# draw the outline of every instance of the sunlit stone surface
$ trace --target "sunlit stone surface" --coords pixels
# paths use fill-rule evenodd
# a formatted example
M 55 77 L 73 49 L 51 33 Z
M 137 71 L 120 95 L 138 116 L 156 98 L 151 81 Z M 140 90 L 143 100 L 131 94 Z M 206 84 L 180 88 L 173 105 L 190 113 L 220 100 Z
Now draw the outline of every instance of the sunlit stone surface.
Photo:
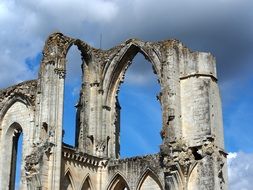
M 160 190 L 164 189 L 169 190 L 210 190 L 227 189 L 226 153 L 224 151 L 224 146 L 221 105 L 217 80 L 215 59 L 210 53 L 198 52 L 192 52 L 180 42 L 176 40 L 167 40 L 159 42 L 145 42 L 135 39 L 131 39 L 109 50 L 95 49 L 81 40 L 68 37 L 60 33 L 51 34 L 45 44 L 38 79 L 26 82 L 4 89 L 0 90 L 0 188 L 5 189 L 14 189 L 16 151 L 14 147 L 14 137 L 18 134 L 23 133 L 23 138 L 20 189 L 36 189 L 49 190 L 71 189 L 84 190 Z M 120 124 L 119 120 L 120 112 L 120 105 L 117 98 L 120 83 L 124 81 L 124 75 L 133 58 L 138 53 L 142 53 L 151 63 L 162 90 L 157 97 L 162 107 L 162 122 L 161 133 L 162 143 L 158 154 L 121 159 L 119 153 L 120 148 L 119 135 Z M 68 50 L 72 45 L 76 45 L 81 52 L 82 60 L 82 85 L 79 101 L 77 105 L 76 146 L 72 147 L 62 143 L 62 130 L 64 91 L 64 82 L 66 70 L 66 57 Z

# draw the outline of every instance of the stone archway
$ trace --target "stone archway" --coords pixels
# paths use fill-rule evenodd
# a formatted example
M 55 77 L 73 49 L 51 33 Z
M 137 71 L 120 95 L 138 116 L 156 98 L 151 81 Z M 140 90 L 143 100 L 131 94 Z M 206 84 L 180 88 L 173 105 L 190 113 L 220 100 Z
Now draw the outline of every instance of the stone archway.
M 4 145 L 6 146 L 4 158 L 3 162 L 6 162 L 4 163 L 5 169 L 3 170 L 7 170 L 5 172 L 4 178 L 9 182 L 9 188 L 10 190 L 14 190 L 15 188 L 16 183 L 20 183 L 15 181 L 16 175 L 16 170 L 21 170 L 21 165 L 21 163 L 17 163 L 17 159 L 18 151 L 22 151 L 22 146 L 20 147 L 18 147 L 18 142 L 20 137 L 22 133 L 22 128 L 19 123 L 14 122 L 9 128 L 6 134 L 6 136 L 4 141 Z M 18 149 L 21 148 L 21 150 Z M 19 167 L 20 167 L 20 168 L 16 168 Z
M 82 182 L 81 190 L 93 190 L 91 180 L 89 176 L 89 173 L 84 179 L 83 184 Z
M 158 78 L 158 82 L 161 81 L 160 67 L 161 63 L 160 64 L 160 59 L 154 51 L 147 45 L 141 41 L 137 40 L 126 42 L 125 46 L 121 49 L 119 53 L 109 62 L 103 70 L 102 78 L 103 76 L 101 87 L 103 91 L 102 105 L 104 106 L 102 112 L 102 126 L 106 126 L 107 131 L 104 132 L 104 136 L 106 135 L 109 140 L 107 142 L 108 149 L 107 155 L 111 157 L 112 156 L 118 159 L 119 151 L 119 143 L 116 138 L 120 135 L 117 132 L 117 128 L 119 128 L 120 123 L 118 120 L 119 111 L 118 106 L 118 96 L 120 85 L 124 80 L 125 75 L 128 68 L 131 65 L 132 61 L 138 53 L 142 54 L 151 64 L 154 72 Z
M 63 189 L 61 190 L 75 190 L 73 182 L 73 179 L 71 174 L 69 170 L 68 170 L 64 176 L 63 183 L 61 188 Z
M 5 156 L 0 156 L 0 172 L 1 186 L 6 187 L 10 189 L 14 189 L 15 181 L 16 161 L 17 155 L 18 139 L 22 132 L 23 141 L 22 146 L 22 150 L 20 150 L 22 153 L 21 163 L 19 164 L 21 168 L 21 172 L 20 181 L 22 181 L 20 188 L 21 188 L 26 186 L 25 171 L 24 164 L 25 166 L 24 159 L 26 155 L 28 155 L 31 150 L 31 145 L 34 139 L 34 130 L 32 121 L 33 119 L 33 113 L 29 106 L 30 106 L 24 97 L 18 96 L 16 95 L 9 101 L 5 105 L 6 111 L 5 109 L 4 114 L 1 120 L 1 125 L 2 133 L 0 137 L 0 154 Z
M 137 190 L 163 190 L 162 186 L 158 177 L 158 176 L 155 175 L 154 172 L 149 169 L 147 169 L 143 174 L 140 179 L 137 186 Z
M 108 190 L 130 190 L 130 189 L 125 179 L 118 173 L 113 177 L 113 178 L 110 183 L 107 189 Z
M 97 187 L 104 188 L 108 181 L 108 177 L 113 176 L 110 185 L 106 187 L 110 190 L 136 188 L 136 181 L 145 167 L 155 168 L 156 173 L 160 176 L 164 175 L 163 184 L 166 189 L 181 189 L 187 187 L 193 189 L 204 189 L 210 187 L 217 189 L 226 188 L 226 174 L 222 174 L 226 167 L 226 154 L 224 150 L 221 105 L 217 80 L 215 59 L 210 53 L 196 52 L 190 50 L 177 40 L 167 40 L 159 42 L 145 42 L 134 39 L 129 40 L 109 50 L 96 49 L 77 39 L 71 38 L 59 33 L 50 35 L 45 45 L 38 79 L 19 84 L 0 91 L 0 155 L 6 156 L 0 156 L 0 186 L 9 189 L 13 188 L 13 169 L 11 161 L 14 154 L 9 145 L 13 146 L 13 138 L 22 132 L 24 137 L 23 150 L 26 164 L 31 164 L 31 168 L 22 172 L 21 181 L 22 185 L 21 190 L 27 187 L 28 178 L 32 178 L 36 181 L 28 187 L 60 189 L 61 177 L 64 159 L 73 162 L 74 169 L 82 166 L 85 170 L 85 174 L 89 171 Z M 161 136 L 163 140 L 159 155 L 150 155 L 128 159 L 117 159 L 117 151 L 115 147 L 115 122 L 117 118 L 116 102 L 120 83 L 123 81 L 125 72 L 135 55 L 140 52 L 152 63 L 161 85 L 161 92 L 158 97 L 162 108 L 162 125 Z M 82 58 L 88 60 L 82 68 L 86 77 L 83 82 L 80 100 L 80 129 L 78 133 L 78 149 L 62 145 L 62 129 L 64 82 L 66 70 L 66 56 L 71 45 L 77 45 L 82 54 Z M 147 188 L 151 184 L 156 189 L 161 189 L 155 175 L 148 173 L 141 178 L 140 188 Z M 190 172 L 188 166 L 195 162 L 199 162 L 197 168 Z M 67 187 L 74 189 L 71 185 L 71 176 L 66 176 Z M 69 152 L 67 158 L 62 153 L 63 148 Z M 43 155 L 48 157 L 42 163 L 37 160 L 44 159 Z M 74 179 L 80 188 L 80 179 Z M 188 185 L 182 174 L 189 178 Z M 126 178 L 117 172 L 125 173 Z M 178 165 L 183 168 L 181 173 Z M 85 187 L 90 186 L 85 181 Z M 73 178 L 79 178 L 76 174 Z

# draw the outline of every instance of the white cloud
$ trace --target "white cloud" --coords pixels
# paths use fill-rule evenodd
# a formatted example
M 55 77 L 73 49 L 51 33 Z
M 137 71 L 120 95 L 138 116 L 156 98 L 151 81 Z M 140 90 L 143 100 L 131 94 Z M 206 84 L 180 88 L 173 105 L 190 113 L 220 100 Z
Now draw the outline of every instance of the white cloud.
M 3 73 L 7 72 L 1 69 L 0 72 L 4 79 L 0 81 L 0 88 L 19 80 L 17 76 L 26 75 L 25 71 L 30 70 L 25 63 L 26 58 L 35 57 L 37 53 L 42 51 L 44 41 L 51 32 L 58 30 L 69 35 L 81 38 L 92 44 L 99 44 L 99 34 L 103 33 L 103 47 L 109 47 L 129 37 L 137 37 L 149 40 L 159 40 L 174 37 L 179 38 L 194 48 L 202 50 L 215 51 L 223 56 L 220 71 L 228 75 L 224 68 L 228 69 L 235 68 L 233 71 L 243 68 L 244 62 L 240 64 L 233 64 L 227 67 L 228 63 L 236 59 L 227 60 L 233 55 L 240 57 L 248 57 L 241 52 L 251 52 L 249 47 L 252 41 L 252 35 L 253 25 L 251 21 L 253 14 L 251 0 L 246 0 L 240 1 L 232 0 L 228 1 L 224 0 L 207 1 L 195 0 L 187 1 L 183 0 L 175 1 L 159 0 L 155 1 L 147 0 L 127 0 L 123 1 L 117 0 L 75 0 L 71 1 L 63 0 L 42 0 L 38 1 L 30 0 L 23 0 L 19 1 L 11 0 L 0 0 L 0 27 L 1 25 L 0 38 L 1 43 L 0 50 L 0 69 L 10 63 L 23 69 L 11 70 L 11 77 L 6 78 Z M 9 51 L 8 63 L 6 61 L 3 56 L 5 51 Z M 30 71 L 32 74 L 22 78 L 24 80 L 31 76 L 35 76 L 37 71 Z M 143 77 L 139 76 L 136 80 L 143 84 Z M 221 56 L 217 56 L 219 61 Z
M 131 72 L 127 73 L 127 83 L 128 81 L 131 85 L 142 86 L 149 85 L 152 80 L 153 77 L 151 75 L 143 73 L 144 72 Z
M 248 153 L 238 152 L 236 153 L 229 153 L 228 158 L 228 171 L 229 185 L 229 189 L 232 190 L 252 190 L 253 170 L 253 153 Z
M 251 0 L 210 0 L 206 1 L 198 0 L 193 0 L 189 1 L 183 0 L 174 1 L 162 0 L 153 1 L 151 0 L 127 0 L 123 1 L 117 0 L 75 0 L 71 1 L 63 0 L 41 0 L 37 1 L 31 0 L 0 0 L 0 88 L 2 88 L 21 81 L 33 78 L 36 76 L 38 70 L 29 68 L 25 60 L 28 58 L 32 59 L 38 55 L 42 50 L 46 37 L 53 31 L 58 30 L 69 35 L 83 39 L 89 43 L 94 45 L 99 44 L 99 33 L 103 34 L 103 47 L 110 47 L 130 37 L 135 37 L 147 40 L 158 40 L 172 38 L 178 38 L 192 48 L 205 51 L 211 51 L 217 58 L 218 71 L 222 80 L 226 78 L 235 81 L 236 76 L 240 75 L 248 76 L 252 76 L 252 49 L 253 40 L 252 36 L 253 30 L 253 5 Z M 149 83 L 151 74 L 147 74 L 146 66 L 139 66 L 133 72 L 129 72 L 130 77 L 129 81 L 136 84 L 145 85 Z M 246 112 L 250 113 L 250 108 L 253 106 L 244 102 L 246 106 L 245 113 L 236 113 L 230 114 L 229 120 L 234 123 L 230 131 L 234 134 L 238 134 L 239 128 L 236 126 L 242 126 L 241 121 Z M 240 86 L 242 82 L 224 83 L 224 87 L 229 84 L 225 99 L 229 97 L 234 98 L 234 93 L 235 86 Z M 70 66 L 70 70 L 74 73 L 80 69 L 80 62 L 76 59 L 72 59 L 74 63 L 79 62 Z M 244 129 L 241 135 L 243 139 L 250 139 L 243 136 Z M 247 93 L 251 90 L 239 89 Z M 246 141 L 242 139 L 243 145 Z M 244 121 L 246 124 L 249 120 Z
M 0 49 L 0 88 L 8 86 L 14 83 L 33 78 L 37 75 L 37 70 L 33 70 L 29 68 L 25 61 L 28 58 L 33 58 L 42 51 L 44 42 L 49 33 L 59 30 L 70 35 L 79 36 L 88 31 L 95 30 L 95 26 L 91 29 L 87 29 L 88 27 L 84 27 L 84 22 L 86 25 L 90 23 L 99 25 L 100 24 L 109 22 L 117 13 L 117 5 L 111 1 L 97 0 L 91 1 L 75 0 L 70 2 L 66 0 L 62 1 L 58 0 L 55 1 L 43 0 L 38 1 L 28 0 L 17 1 L 13 0 L 0 0 L 0 24 L 1 28 L 0 35 L 0 40 L 1 44 Z
M 38 15 L 39 19 L 44 19 L 51 24 L 61 26 L 64 28 L 73 26 L 74 23 L 82 24 L 83 21 L 102 23 L 100 22 L 107 22 L 111 20 L 117 13 L 117 6 L 113 2 L 100 0 L 86 1 L 88 0 L 72 0 L 71 2 L 67 0 L 54 0 L 56 1 L 46 0 L 37 1 L 29 0 L 22 1 L 26 4 L 29 9 L 29 11 L 34 13 L 34 14 Z

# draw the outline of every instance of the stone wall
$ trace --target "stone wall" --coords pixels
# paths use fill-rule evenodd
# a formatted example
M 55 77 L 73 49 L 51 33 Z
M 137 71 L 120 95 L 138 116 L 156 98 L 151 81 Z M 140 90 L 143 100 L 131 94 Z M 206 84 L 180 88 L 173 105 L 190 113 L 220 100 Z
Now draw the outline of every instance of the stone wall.
M 71 38 L 59 33 L 54 33 L 49 36 L 45 44 L 38 79 L 32 81 L 28 81 L 6 89 L 0 90 L 0 145 L 1 149 L 0 168 L 0 186 L 6 189 L 13 189 L 13 183 L 15 156 L 15 151 L 7 146 L 14 147 L 19 134 L 23 133 L 23 153 L 21 185 L 21 189 L 39 189 L 52 190 L 63 189 L 118 190 L 122 189 L 133 190 L 165 189 L 175 190 L 192 189 L 196 190 L 227 189 L 226 164 L 226 154 L 224 150 L 221 103 L 217 81 L 215 59 L 210 53 L 200 52 L 193 52 L 176 39 L 157 42 L 146 42 L 136 39 L 130 39 L 108 50 L 97 49 L 78 39 Z M 118 101 L 118 94 L 120 85 L 124 80 L 125 73 L 137 53 L 141 53 L 152 65 L 154 72 L 157 76 L 161 91 L 157 97 L 161 105 L 162 115 L 161 137 L 162 141 L 160 152 L 154 155 L 150 155 L 124 159 L 120 159 L 119 145 L 120 127 L 120 107 Z M 64 95 L 64 85 L 66 70 L 66 56 L 71 45 L 76 45 L 80 51 L 82 58 L 82 87 L 77 108 L 77 118 L 76 147 L 71 147 L 62 143 L 62 130 Z

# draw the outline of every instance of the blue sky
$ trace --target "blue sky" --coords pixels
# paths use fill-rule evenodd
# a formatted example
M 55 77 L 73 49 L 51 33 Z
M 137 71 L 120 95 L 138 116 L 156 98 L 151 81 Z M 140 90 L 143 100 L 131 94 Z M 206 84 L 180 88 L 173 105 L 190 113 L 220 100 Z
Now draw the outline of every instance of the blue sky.
M 230 181 L 231 189 L 250 189 L 249 181 L 253 178 L 252 165 L 245 167 L 243 160 L 253 160 L 253 142 L 252 138 L 253 130 L 253 74 L 253 2 L 249 0 L 180 0 L 176 1 L 170 0 L 95 0 L 91 1 L 81 0 L 74 0 L 70 1 L 64 0 L 42 0 L 38 1 L 30 0 L 0 0 L 0 89 L 25 80 L 36 78 L 41 54 L 45 40 L 49 34 L 55 31 L 60 31 L 67 35 L 82 39 L 95 47 L 99 47 L 100 33 L 103 37 L 102 48 L 106 49 L 116 45 L 129 38 L 138 38 L 149 41 L 157 41 L 165 39 L 176 38 L 180 40 L 188 47 L 194 50 L 211 52 L 216 58 L 219 82 L 222 98 L 226 150 L 233 153 L 229 160 L 229 173 L 231 181 L 236 178 L 231 172 L 244 167 L 243 173 L 246 183 Z M 122 155 L 124 156 L 157 152 L 160 141 L 159 136 L 161 124 L 161 118 L 159 118 L 160 108 L 155 96 L 159 88 L 149 63 L 140 56 L 135 57 L 133 64 L 127 72 L 125 83 L 121 86 L 120 97 L 122 109 Z M 71 48 L 68 57 L 69 62 L 67 71 L 66 92 L 66 116 L 74 118 L 73 105 L 76 101 L 76 96 L 80 82 L 80 57 L 75 48 Z M 64 124 L 66 133 L 65 142 L 73 143 L 74 136 L 71 132 L 74 126 L 74 121 L 66 120 Z M 136 143 L 132 144 L 134 138 Z

